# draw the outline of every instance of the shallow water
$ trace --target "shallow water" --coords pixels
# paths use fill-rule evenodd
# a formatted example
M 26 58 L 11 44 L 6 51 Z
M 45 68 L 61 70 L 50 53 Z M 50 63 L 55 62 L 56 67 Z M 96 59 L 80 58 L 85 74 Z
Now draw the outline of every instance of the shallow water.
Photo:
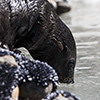
M 77 95 L 82 100 L 100 100 L 100 1 L 98 0 L 75 0 L 78 2 L 74 2 L 76 1 L 74 0 L 72 2 L 72 8 L 71 12 L 67 13 L 64 14 L 60 16 L 61 18 L 67 25 L 71 30 L 72 31 L 75 38 L 75 39 L 77 46 L 77 63 L 75 71 L 75 83 L 72 85 L 60 84 L 58 89 L 61 89 L 69 91 Z

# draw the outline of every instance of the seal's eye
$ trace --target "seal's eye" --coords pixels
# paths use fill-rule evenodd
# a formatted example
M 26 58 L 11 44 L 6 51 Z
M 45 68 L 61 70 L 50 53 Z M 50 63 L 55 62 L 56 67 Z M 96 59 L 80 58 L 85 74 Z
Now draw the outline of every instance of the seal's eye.
M 71 59 L 68 64 L 68 66 L 73 67 L 75 67 L 75 60 Z
M 74 67 L 75 64 L 73 62 L 69 62 L 69 65 L 70 67 Z

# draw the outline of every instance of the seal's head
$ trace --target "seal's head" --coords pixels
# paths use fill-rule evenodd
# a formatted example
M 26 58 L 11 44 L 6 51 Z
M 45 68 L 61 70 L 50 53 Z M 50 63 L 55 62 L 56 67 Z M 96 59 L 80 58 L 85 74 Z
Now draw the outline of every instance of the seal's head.
M 39 59 L 41 61 L 45 61 L 55 69 L 59 77 L 59 81 L 62 83 L 74 83 L 74 72 L 76 61 L 76 51 L 75 44 L 72 42 L 71 42 L 67 44 L 64 43 L 53 39 L 47 41 L 43 44 L 45 45 L 40 45 L 39 48 L 41 49 L 37 49 L 33 51 L 36 53 L 31 52 L 32 55 L 33 53 L 33 57 L 36 59 Z
M 74 56 L 72 57 L 70 53 L 70 51 L 65 51 L 63 50 L 62 52 L 56 55 L 55 60 L 54 58 L 52 62 L 50 62 L 52 67 L 53 65 L 55 70 L 56 70 L 59 77 L 59 81 L 62 83 L 68 83 L 66 84 L 73 83 L 74 83 L 74 72 L 76 61 L 76 57 Z

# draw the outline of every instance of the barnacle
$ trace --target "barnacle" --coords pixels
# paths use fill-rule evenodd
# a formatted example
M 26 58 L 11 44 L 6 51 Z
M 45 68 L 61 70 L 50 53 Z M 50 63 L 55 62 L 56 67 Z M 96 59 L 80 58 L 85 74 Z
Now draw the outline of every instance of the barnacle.
M 74 95 L 69 92 L 61 90 L 56 90 L 58 91 L 55 91 L 50 94 L 43 99 L 41 100 L 79 100 L 79 98 L 78 98 Z

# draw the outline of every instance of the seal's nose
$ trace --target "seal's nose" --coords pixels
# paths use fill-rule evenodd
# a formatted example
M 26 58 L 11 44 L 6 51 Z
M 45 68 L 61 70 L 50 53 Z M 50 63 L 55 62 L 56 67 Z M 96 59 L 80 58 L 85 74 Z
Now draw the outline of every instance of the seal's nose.
M 64 82 L 68 84 L 73 84 L 74 83 L 74 79 L 72 78 L 67 77 L 67 78 L 64 79 Z

